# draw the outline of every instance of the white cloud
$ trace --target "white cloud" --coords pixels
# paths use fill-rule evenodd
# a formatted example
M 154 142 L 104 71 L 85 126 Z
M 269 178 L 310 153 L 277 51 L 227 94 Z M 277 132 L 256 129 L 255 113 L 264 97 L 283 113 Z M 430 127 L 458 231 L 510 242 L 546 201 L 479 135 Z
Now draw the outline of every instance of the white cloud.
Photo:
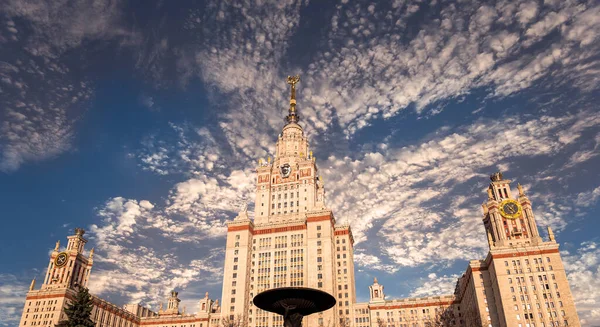
M 74 132 L 73 125 L 85 109 L 85 104 L 93 92 L 87 83 L 76 81 L 67 74 L 68 68 L 59 62 L 49 59 L 45 63 L 35 58 L 28 60 L 17 60 L 14 65 L 5 62 L 0 64 L 0 77 L 4 82 L 0 90 L 1 97 L 0 104 L 4 107 L 0 114 L 0 171 L 9 172 L 16 170 L 24 162 L 41 160 L 53 157 L 70 149 Z
M 593 205 L 597 202 L 600 197 L 600 186 L 598 187 L 597 187 L 591 191 L 579 193 L 577 197 L 575 203 L 580 206 L 585 207 L 589 207 Z
M 79 67 L 75 67 L 77 61 L 63 56 L 68 50 L 72 50 L 82 45 L 85 40 L 109 40 L 117 37 L 130 39 L 135 36 L 120 27 L 119 21 L 121 4 L 117 1 L 83 1 L 74 3 L 38 1 L 25 1 L 10 0 L 4 1 L 0 11 L 13 31 L 17 31 L 14 37 L 0 37 L 0 44 L 12 55 L 3 57 L 0 61 L 0 89 L 2 110 L 0 114 L 0 171 L 9 172 L 16 170 L 24 163 L 43 160 L 54 157 L 71 149 L 74 135 L 74 125 L 83 116 L 93 89 L 85 78 L 81 78 Z M 28 33 L 17 33 L 21 28 Z
M 413 290 L 411 292 L 409 296 L 412 297 L 425 297 L 430 296 L 449 295 L 453 294 L 459 275 L 447 275 L 439 276 L 435 273 L 429 273 L 426 278 L 421 278 L 419 281 L 420 285 Z
M 543 116 L 532 119 L 517 117 L 506 118 L 501 121 L 478 121 L 471 125 L 453 130 L 440 130 L 435 137 L 426 140 L 422 143 L 398 149 L 388 146 L 381 152 L 364 154 L 355 159 L 348 157 L 340 158 L 332 156 L 320 164 L 328 190 L 327 204 L 335 211 L 339 221 L 351 223 L 357 246 L 369 236 L 375 233 L 381 241 L 376 251 L 371 246 L 366 254 L 380 253 L 387 258 L 381 262 L 391 262 L 400 266 L 415 266 L 434 262 L 441 265 L 457 260 L 463 260 L 484 256 L 487 246 L 479 205 L 485 198 L 483 180 L 497 167 L 510 167 L 507 163 L 522 157 L 532 158 L 537 156 L 556 157 L 585 132 L 597 125 L 594 112 L 582 112 L 575 115 L 565 115 L 557 117 Z M 548 199 L 553 195 L 531 195 L 532 199 L 538 199 L 540 211 L 539 218 L 559 230 L 567 224 L 568 218 L 560 203 L 553 206 L 559 211 L 552 211 Z
M 594 326 L 600 324 L 600 248 L 596 242 L 592 241 L 588 241 L 580 244 L 578 249 L 572 252 L 562 251 L 561 254 L 567 271 L 567 275 L 582 325 L 589 326 Z
M 0 306 L 2 307 L 0 310 L 0 326 L 6 327 L 18 325 L 25 302 L 25 296 L 28 290 L 29 285 L 20 280 L 15 276 L 11 274 L 0 274 Z
M 489 87 L 494 96 L 500 98 L 520 92 L 551 74 L 560 75 L 563 82 L 585 91 L 592 91 L 598 84 L 590 72 L 596 47 L 590 41 L 596 38 L 594 14 L 597 8 L 591 4 L 576 4 L 569 2 L 543 6 L 531 1 L 499 1 L 495 7 L 475 2 L 441 4 L 440 20 L 433 19 L 419 25 L 416 33 L 406 33 L 406 22 L 419 8 L 420 1 L 396 2 L 391 8 L 361 3 L 340 3 L 336 7 L 327 38 L 304 70 L 300 90 L 300 110 L 307 131 L 326 132 L 336 121 L 349 137 L 376 119 L 392 117 L 413 103 L 420 113 L 433 103 L 451 99 L 467 94 L 474 88 Z M 285 86 L 283 69 L 289 70 L 286 57 L 290 42 L 301 20 L 299 2 L 290 1 L 276 6 L 266 1 L 254 7 L 245 2 L 232 9 L 228 3 L 211 4 L 201 22 L 212 26 L 204 44 L 192 52 L 199 69 L 186 69 L 199 72 L 204 81 L 216 87 L 225 98 L 228 111 L 222 115 L 221 124 L 233 150 L 251 159 L 267 155 L 270 144 L 269 135 L 279 130 L 286 105 L 281 96 Z M 558 30 L 561 34 L 547 45 L 535 48 L 528 46 L 536 43 L 553 30 Z M 197 12 L 191 11 L 190 21 L 197 21 Z M 204 34 L 207 30 L 194 23 L 193 27 Z M 573 21 L 573 26 L 560 27 L 568 20 Z M 189 64 L 190 53 L 180 58 Z M 431 114 L 439 113 L 439 109 L 429 109 Z M 228 13 L 220 18 L 215 13 Z M 584 78 L 591 83 L 579 83 Z M 215 100 L 221 103 L 222 98 L 217 96 Z M 272 21 L 281 22 L 273 26 Z
M 85 39 L 110 39 L 117 36 L 130 37 L 130 33 L 121 27 L 119 19 L 121 14 L 122 1 L 100 1 L 88 0 L 75 3 L 55 2 L 50 2 L 39 0 L 27 1 L 9 0 L 4 3 L 2 11 L 10 17 L 17 17 L 29 22 L 33 31 L 26 46 L 27 51 L 37 56 L 56 57 L 69 49 L 80 46 Z
M 196 128 L 192 127 L 187 124 L 177 125 L 173 123 L 169 123 L 170 128 L 169 133 L 166 137 L 159 138 L 158 136 L 154 135 L 148 137 L 142 142 L 143 148 L 131 155 L 140 161 L 139 165 L 145 170 L 151 171 L 160 175 L 178 174 L 195 175 L 201 174 L 205 172 L 210 172 L 225 165 L 223 158 L 221 147 L 216 141 L 212 134 L 206 127 Z
M 359 252 L 354 252 L 354 261 L 359 267 L 358 271 L 365 269 L 383 271 L 389 273 L 394 273 L 398 271 L 400 267 L 393 265 L 387 264 L 383 264 L 379 258 L 375 256 Z
M 90 291 L 98 295 L 106 295 L 117 294 L 131 303 L 143 303 L 152 305 L 156 308 L 158 302 L 163 300 L 171 289 L 187 288 L 192 282 L 212 283 L 221 276 L 220 266 L 223 253 L 221 248 L 205 251 L 206 255 L 200 259 L 189 259 L 185 250 L 194 249 L 208 249 L 201 240 L 206 240 L 209 230 L 204 230 L 205 234 L 197 233 L 197 227 L 185 220 L 181 220 L 177 217 L 170 217 L 161 209 L 147 200 L 139 201 L 118 197 L 109 200 L 98 211 L 98 215 L 102 220 L 97 224 L 91 226 L 90 237 L 96 248 L 94 277 L 90 281 Z M 176 243 L 188 243 L 187 247 L 177 248 Z M 211 237 L 222 235 L 217 233 Z

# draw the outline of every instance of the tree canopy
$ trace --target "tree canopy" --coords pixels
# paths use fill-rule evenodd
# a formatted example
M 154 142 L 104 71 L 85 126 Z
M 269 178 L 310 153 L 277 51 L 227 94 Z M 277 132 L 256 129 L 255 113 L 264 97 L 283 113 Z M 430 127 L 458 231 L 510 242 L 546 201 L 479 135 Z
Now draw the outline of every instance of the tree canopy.
M 95 323 L 90 319 L 93 306 L 93 301 L 91 296 L 89 293 L 87 288 L 83 287 L 78 287 L 74 300 L 65 308 L 65 312 L 67 319 L 59 322 L 56 326 L 59 327 L 94 327 Z

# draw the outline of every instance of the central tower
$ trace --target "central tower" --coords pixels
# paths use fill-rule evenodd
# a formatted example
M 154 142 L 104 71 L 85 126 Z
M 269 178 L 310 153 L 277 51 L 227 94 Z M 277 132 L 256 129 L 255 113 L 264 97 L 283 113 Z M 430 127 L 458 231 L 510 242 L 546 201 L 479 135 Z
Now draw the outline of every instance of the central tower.
M 274 224 L 300 219 L 308 212 L 325 208 L 324 199 L 324 187 L 322 180 L 318 178 L 316 164 L 303 130 L 298 123 L 300 119 L 296 109 L 296 85 L 300 79 L 298 75 L 286 79 L 291 88 L 291 92 L 289 112 L 285 119 L 285 125 L 276 142 L 274 161 L 270 157 L 266 160 L 260 159 L 256 170 L 257 176 L 255 207 L 255 225 Z
M 281 134 L 278 134 L 273 158 L 258 160 L 254 220 L 244 210 L 232 221 L 227 223 L 228 228 L 224 270 L 221 319 L 248 321 L 248 327 L 268 327 L 283 326 L 282 317 L 259 309 L 252 302 L 254 296 L 268 289 L 282 287 L 307 287 L 319 289 L 333 295 L 338 302 L 335 308 L 305 318 L 305 326 L 336 325 L 340 319 L 346 319 L 348 324 L 353 318 L 352 304 L 356 302 L 353 257 L 353 240 L 349 225 L 336 225 L 333 214 L 324 204 L 324 185 L 318 173 L 316 162 L 304 133 L 296 107 L 296 84 L 301 80 L 297 75 L 286 79 L 291 88 L 290 104 Z

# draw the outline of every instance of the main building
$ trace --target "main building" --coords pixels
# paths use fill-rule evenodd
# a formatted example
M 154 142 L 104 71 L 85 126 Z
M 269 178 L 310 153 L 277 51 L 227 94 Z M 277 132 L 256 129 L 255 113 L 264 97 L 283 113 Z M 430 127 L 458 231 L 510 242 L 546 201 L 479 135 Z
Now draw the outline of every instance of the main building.
M 325 188 L 296 111 L 296 85 L 299 77 L 287 77 L 291 88 L 290 108 L 282 132 L 277 139 L 274 159 L 260 160 L 256 169 L 256 193 L 254 219 L 244 210 L 228 224 L 221 302 L 211 300 L 207 293 L 193 313 L 180 312 L 178 292 L 172 291 L 166 305 L 155 312 L 136 304 L 130 304 L 120 307 L 95 296 L 92 317 L 98 327 L 243 327 L 273 327 L 283 325 L 281 317 L 258 309 L 252 302 L 253 296 L 267 289 L 287 286 L 316 288 L 332 294 L 338 302 L 333 309 L 304 318 L 304 326 L 406 327 L 449 326 L 532 327 L 566 326 L 580 326 L 558 245 L 549 227 L 547 240 L 541 238 L 532 210 L 531 203 L 519 184 L 516 196 L 512 191 L 511 182 L 498 173 L 492 175 L 487 200 L 483 205 L 483 221 L 490 250 L 485 260 L 471 260 L 465 272 L 458 280 L 453 294 L 421 298 L 386 300 L 383 286 L 375 279 L 369 289 L 370 301 L 365 303 L 356 303 L 352 234 L 350 226 L 337 224 L 332 211 L 325 206 Z M 76 229 L 75 235 L 69 236 L 66 248 L 61 249 L 58 242 L 51 255 L 42 288 L 36 290 L 34 280 L 27 295 L 19 327 L 52 326 L 66 318 L 64 308 L 74 297 L 76 285 L 88 285 L 93 263 L 93 248 L 86 257 L 84 253 L 84 230 Z

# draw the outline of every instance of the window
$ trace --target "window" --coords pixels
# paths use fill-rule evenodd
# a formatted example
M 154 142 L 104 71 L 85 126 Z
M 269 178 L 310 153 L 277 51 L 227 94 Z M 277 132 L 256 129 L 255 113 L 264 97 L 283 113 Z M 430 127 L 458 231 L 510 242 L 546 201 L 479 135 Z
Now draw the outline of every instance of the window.
M 318 282 L 318 287 L 321 288 L 323 287 L 323 283 L 322 282 Z
M 317 238 L 320 238 L 321 237 L 321 233 L 317 233 Z
M 321 230 L 321 225 L 318 225 L 317 228 L 317 230 Z

